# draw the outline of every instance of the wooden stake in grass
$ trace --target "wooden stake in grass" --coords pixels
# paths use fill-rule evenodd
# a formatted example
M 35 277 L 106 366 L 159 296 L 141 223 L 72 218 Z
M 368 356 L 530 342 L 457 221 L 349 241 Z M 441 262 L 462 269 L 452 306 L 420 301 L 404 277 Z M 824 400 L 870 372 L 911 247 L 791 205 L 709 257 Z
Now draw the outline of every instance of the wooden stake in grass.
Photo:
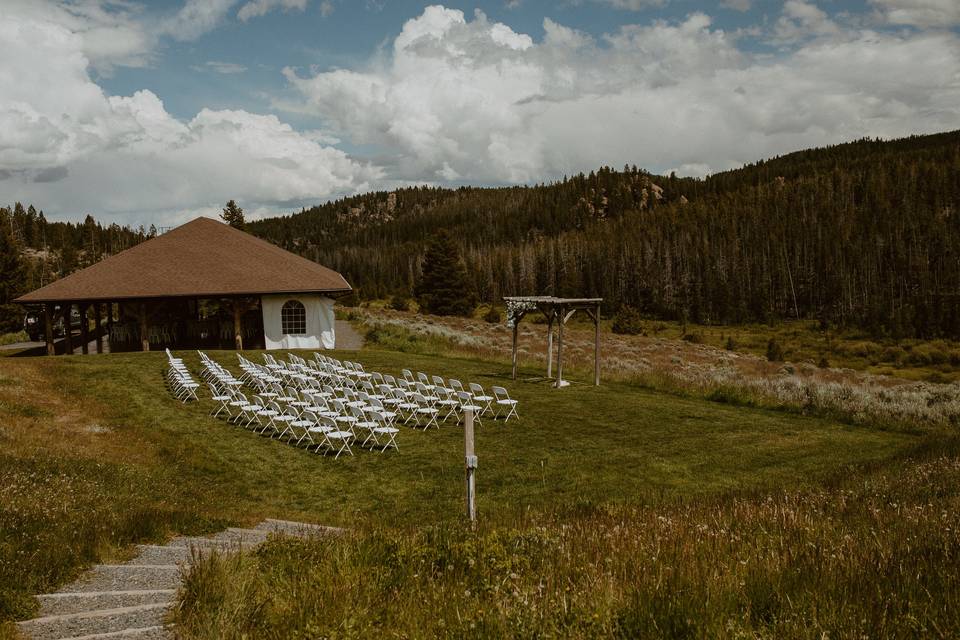
M 466 509 L 468 518 L 473 524 L 476 520 L 475 489 L 475 473 L 477 466 L 477 456 L 475 455 L 474 440 L 474 418 L 473 409 L 466 409 L 464 420 L 465 446 L 466 488 Z

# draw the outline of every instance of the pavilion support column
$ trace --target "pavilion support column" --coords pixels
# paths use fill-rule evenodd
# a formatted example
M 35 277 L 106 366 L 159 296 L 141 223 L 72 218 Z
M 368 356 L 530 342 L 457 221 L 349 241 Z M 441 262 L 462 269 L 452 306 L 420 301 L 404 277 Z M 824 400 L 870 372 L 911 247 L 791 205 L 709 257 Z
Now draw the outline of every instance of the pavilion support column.
M 548 318 L 548 329 L 547 352 L 547 378 L 552 377 L 553 357 L 553 332 L 554 314 L 552 311 Z
M 73 355 L 72 330 L 72 303 L 68 303 L 63 306 L 62 312 L 64 323 L 64 344 L 65 346 L 64 355 Z
M 600 305 L 598 304 L 594 310 L 595 332 L 595 371 L 594 382 L 595 386 L 600 386 Z
M 94 315 L 95 336 L 96 346 L 96 354 L 103 354 L 103 340 L 101 318 L 101 303 L 98 302 L 93 305 Z
M 87 315 L 88 306 L 85 302 L 78 305 L 80 317 L 80 329 L 81 351 L 83 355 L 89 355 L 89 323 Z
M 517 318 L 514 323 L 512 335 L 512 379 L 516 380 L 517 376 L 518 362 L 518 332 L 519 318 Z
M 555 385 L 556 388 L 561 388 L 563 385 L 563 330 L 566 319 L 562 311 L 558 316 L 559 329 L 558 327 L 558 344 L 557 367 L 557 375 Z
M 150 350 L 148 319 L 147 306 L 147 302 L 141 302 L 139 306 L 139 330 L 141 342 L 141 350 L 144 352 L 149 352 Z
M 243 304 L 240 299 L 236 299 L 233 301 L 234 323 L 235 345 L 236 351 L 243 351 L 243 346 L 242 319 L 243 313 Z
M 46 303 L 44 306 L 44 325 L 46 348 L 47 355 L 56 355 L 53 329 L 53 319 L 54 313 L 52 304 Z
M 114 314 L 115 308 L 113 302 L 108 302 L 106 306 L 106 314 L 107 326 L 106 333 L 110 351 L 113 352 L 113 345 L 111 341 L 113 336 Z M 117 310 L 119 310 L 119 303 L 117 306 Z

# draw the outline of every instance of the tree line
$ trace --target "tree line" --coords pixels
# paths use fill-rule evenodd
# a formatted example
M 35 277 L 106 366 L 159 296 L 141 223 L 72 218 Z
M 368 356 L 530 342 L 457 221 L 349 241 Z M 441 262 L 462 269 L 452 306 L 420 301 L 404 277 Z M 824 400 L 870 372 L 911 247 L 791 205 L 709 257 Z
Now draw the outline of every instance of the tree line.
M 246 224 L 251 232 L 342 272 L 363 297 L 377 298 L 418 293 L 427 243 L 440 230 L 446 230 L 459 244 L 473 296 L 482 301 L 495 301 L 505 295 L 603 296 L 607 313 L 629 305 L 650 316 L 707 323 L 767 322 L 788 318 L 813 318 L 893 336 L 960 336 L 960 131 L 891 141 L 869 140 L 797 152 L 699 179 L 652 175 L 634 167 L 608 168 L 530 187 L 448 189 L 420 187 L 350 197 L 281 217 Z
M 81 223 L 48 221 L 43 212 L 31 204 L 26 206 L 19 202 L 11 206 L 0 207 L 0 312 L 0 333 L 21 330 L 24 310 L 10 301 L 22 294 L 46 285 L 57 279 L 130 247 L 156 235 L 157 229 L 132 228 L 115 224 L 103 226 L 88 214 Z

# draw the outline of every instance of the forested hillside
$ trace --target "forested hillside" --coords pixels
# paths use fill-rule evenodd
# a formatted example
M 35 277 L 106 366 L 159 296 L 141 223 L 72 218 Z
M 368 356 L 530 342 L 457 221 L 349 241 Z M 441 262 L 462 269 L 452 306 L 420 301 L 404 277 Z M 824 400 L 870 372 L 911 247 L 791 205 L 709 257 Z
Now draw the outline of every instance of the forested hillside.
M 14 246 L 24 259 L 23 280 L 16 287 L 23 292 L 32 290 L 134 245 L 157 234 L 156 229 L 134 229 L 114 223 L 104 227 L 88 214 L 82 223 L 58 222 L 48 222 L 43 212 L 39 211 L 31 204 L 25 207 L 18 202 L 11 207 L 0 207 L 0 232 L 9 233 Z
M 886 142 L 869 140 L 794 153 L 701 179 L 654 176 L 630 166 L 621 171 L 605 168 L 548 185 L 491 189 L 412 188 L 346 198 L 289 216 L 248 223 L 251 232 L 341 271 L 365 298 L 412 292 L 418 280 L 426 238 L 443 227 L 459 238 L 476 295 L 491 302 L 503 295 L 540 294 L 604 297 L 609 311 L 627 303 L 651 315 L 702 322 L 741 322 L 803 317 L 863 326 L 879 334 L 960 337 L 960 131 Z

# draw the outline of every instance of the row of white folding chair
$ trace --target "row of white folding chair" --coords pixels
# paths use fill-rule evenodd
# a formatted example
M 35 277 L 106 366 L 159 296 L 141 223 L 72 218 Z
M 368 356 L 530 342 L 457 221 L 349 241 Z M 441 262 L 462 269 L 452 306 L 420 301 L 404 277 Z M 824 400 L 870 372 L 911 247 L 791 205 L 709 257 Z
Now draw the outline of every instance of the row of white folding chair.
M 453 416 L 459 420 L 466 408 L 472 409 L 478 422 L 484 414 L 495 412 L 494 420 L 505 414 L 505 421 L 517 416 L 516 408 L 517 402 L 511 398 L 504 387 L 494 387 L 494 396 L 488 395 L 480 384 L 469 383 L 470 392 L 466 390 L 459 380 L 452 379 L 445 381 L 439 376 L 429 377 L 420 371 L 415 378 L 410 370 L 403 370 L 404 380 L 409 385 L 420 385 L 416 390 L 420 395 L 422 402 L 411 402 L 409 395 L 411 388 L 402 388 L 401 383 L 392 377 L 375 372 L 366 372 L 361 364 L 348 361 L 341 362 L 329 357 L 315 352 L 313 360 L 309 364 L 333 377 L 345 373 L 347 377 L 340 380 L 341 384 L 349 385 L 357 380 L 370 396 L 385 396 L 387 392 L 381 386 L 388 385 L 392 391 L 399 389 L 405 393 L 404 402 L 392 397 L 390 402 L 395 406 L 409 409 L 403 421 L 408 422 L 415 417 L 422 416 L 426 419 L 426 427 L 435 424 L 437 418 L 424 409 L 439 407 L 437 413 L 447 412 L 439 420 L 444 421 Z M 307 361 L 290 353 L 291 364 L 303 366 Z M 410 404 L 419 404 L 415 410 Z M 379 392 L 373 390 L 374 382 Z
M 168 361 L 168 365 L 166 373 L 167 382 L 172 394 L 179 400 L 184 403 L 193 400 L 198 400 L 196 391 L 200 386 L 193 378 L 182 359 L 174 356 L 167 347 L 165 351 Z
M 507 420 L 512 416 L 516 416 L 516 401 L 509 398 L 509 395 L 503 387 L 493 387 L 494 395 L 488 395 L 481 385 L 477 383 L 468 383 L 469 392 L 459 380 L 451 378 L 445 381 L 441 376 L 429 376 L 422 372 L 418 372 L 415 377 L 410 369 L 402 369 L 403 379 L 409 384 L 421 384 L 431 392 L 440 390 L 446 393 L 453 392 L 457 394 L 466 393 L 469 397 L 478 415 L 484 415 L 495 411 L 494 419 L 499 418 L 503 411 L 507 411 Z
M 304 419 L 315 422 L 317 416 L 331 420 L 340 427 L 340 431 L 348 431 L 358 441 L 363 432 L 367 433 L 360 445 L 365 446 L 372 440 L 374 446 L 380 446 L 382 451 L 391 447 L 397 449 L 396 434 L 400 431 L 391 425 L 394 414 L 388 411 L 373 398 L 349 395 L 342 399 L 333 397 L 330 391 L 323 392 L 303 392 L 300 402 L 288 398 L 286 413 L 298 416 L 302 422 L 293 424 L 301 426 Z M 298 442 L 311 433 L 309 429 L 299 437 Z M 387 440 L 386 444 L 381 443 L 380 436 L 385 436 Z
M 468 383 L 469 390 L 465 389 L 460 381 L 452 378 L 445 381 L 439 376 L 429 376 L 421 371 L 415 376 L 410 369 L 403 369 L 402 374 L 405 381 L 412 384 L 421 383 L 426 387 L 427 393 L 422 395 L 427 399 L 433 397 L 433 391 L 442 390 L 445 394 L 454 393 L 461 406 L 465 403 L 472 405 L 477 418 L 493 412 L 495 420 L 503 416 L 506 423 L 512 417 L 518 417 L 517 408 L 518 402 L 510 397 L 508 391 L 503 386 L 495 386 L 491 388 L 493 395 L 489 395 L 479 383 Z M 394 389 L 400 388 L 398 381 L 391 376 L 373 372 L 367 374 L 359 363 L 342 362 L 315 352 L 313 361 L 333 367 L 338 371 L 356 374 L 358 372 L 362 373 L 361 379 L 370 378 L 377 387 L 385 383 Z M 467 394 L 469 399 L 460 397 L 461 392 Z
M 328 403 L 321 393 L 311 394 L 306 392 L 301 396 L 292 395 L 269 400 L 259 395 L 253 395 L 251 401 L 242 393 L 236 393 L 232 401 L 219 397 L 222 402 L 220 411 L 230 412 L 231 404 L 239 409 L 238 420 L 243 420 L 245 425 L 262 434 L 271 429 L 280 438 L 296 439 L 297 445 L 307 440 L 308 444 L 334 450 L 337 457 L 345 450 L 352 455 L 350 441 L 359 441 L 362 434 L 366 434 L 360 445 L 365 446 L 371 442 L 382 451 L 391 448 L 398 449 L 396 434 L 400 431 L 390 424 L 389 412 L 372 410 L 369 406 L 346 406 L 341 400 L 333 400 Z M 291 389 L 287 393 L 297 393 Z
M 221 389 L 230 387 L 237 388 L 243 385 L 243 381 L 237 378 L 227 369 L 201 351 L 197 351 L 203 366 L 200 374 L 201 378 Z

